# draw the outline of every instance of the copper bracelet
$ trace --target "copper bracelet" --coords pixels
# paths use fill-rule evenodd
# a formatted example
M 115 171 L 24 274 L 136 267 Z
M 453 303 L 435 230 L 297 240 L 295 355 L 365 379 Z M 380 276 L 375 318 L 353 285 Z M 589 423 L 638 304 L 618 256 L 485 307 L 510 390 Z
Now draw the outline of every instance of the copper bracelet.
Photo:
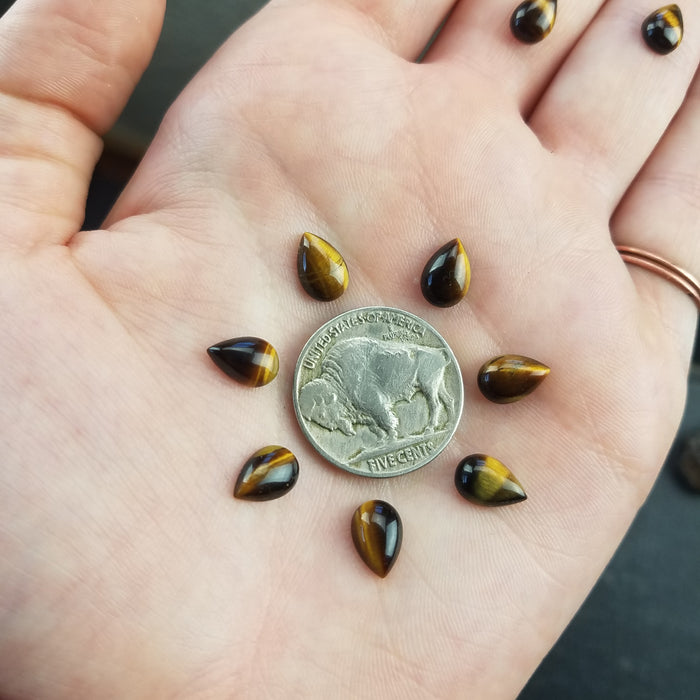
M 617 245 L 616 248 L 625 263 L 635 265 L 654 273 L 677 286 L 692 298 L 700 312 L 700 283 L 693 275 L 676 265 L 653 253 L 629 246 Z

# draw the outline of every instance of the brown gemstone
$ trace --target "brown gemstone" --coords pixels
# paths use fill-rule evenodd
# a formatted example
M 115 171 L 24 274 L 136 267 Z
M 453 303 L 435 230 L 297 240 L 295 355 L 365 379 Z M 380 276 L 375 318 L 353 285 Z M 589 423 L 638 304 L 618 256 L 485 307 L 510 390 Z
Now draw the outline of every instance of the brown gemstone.
M 482 454 L 474 454 L 466 457 L 459 463 L 455 473 L 455 485 L 459 493 L 466 499 L 477 504 L 491 506 L 509 505 L 525 500 L 527 497 L 520 483 L 508 468 L 495 458 Z
M 503 404 L 517 401 L 534 391 L 550 372 L 550 368 L 534 359 L 519 355 L 502 355 L 486 362 L 479 370 L 477 382 L 480 390 L 485 397 L 491 401 Z
M 341 296 L 347 288 L 349 281 L 349 276 L 346 264 L 342 256 L 333 246 L 323 239 L 311 233 L 306 232 L 302 235 L 298 249 L 297 262 L 298 276 L 303 287 L 308 294 L 319 301 L 331 301 Z
M 221 342 L 208 348 L 207 352 L 215 364 L 230 377 L 247 386 L 257 387 L 265 385 L 272 381 L 277 375 L 279 367 L 278 355 L 273 346 L 266 341 L 256 337 L 240 337 Z
M 679 461 L 679 472 L 683 482 L 690 490 L 700 493 L 700 432 L 696 432 L 690 436 L 687 440 Z
M 642 24 L 642 35 L 647 45 L 654 51 L 663 55 L 668 54 L 680 45 L 683 35 L 683 19 L 679 6 L 672 4 L 660 8 L 647 17 Z
M 264 501 L 279 498 L 288 492 L 294 485 L 298 477 L 298 463 L 293 453 L 284 447 L 272 445 L 259 450 L 249 458 L 243 467 L 238 477 L 234 490 L 234 497 L 241 499 L 259 501 Z
M 389 573 L 399 553 L 402 540 L 402 523 L 397 511 L 389 504 L 380 500 L 370 500 L 358 507 L 353 516 L 351 526 L 352 539 L 360 556 L 365 563 L 374 573 L 383 578 Z
M 424 268 L 421 279 L 421 288 L 423 295 L 428 302 L 438 307 L 449 307 L 455 305 L 464 297 L 468 290 L 470 282 L 470 264 L 460 240 L 456 238 L 443 246 L 433 254 Z
M 551 31 L 555 23 L 557 4 L 556 0 L 536 0 L 522 2 L 515 10 L 511 17 L 511 31 L 516 38 L 524 43 L 537 43 L 546 37 Z

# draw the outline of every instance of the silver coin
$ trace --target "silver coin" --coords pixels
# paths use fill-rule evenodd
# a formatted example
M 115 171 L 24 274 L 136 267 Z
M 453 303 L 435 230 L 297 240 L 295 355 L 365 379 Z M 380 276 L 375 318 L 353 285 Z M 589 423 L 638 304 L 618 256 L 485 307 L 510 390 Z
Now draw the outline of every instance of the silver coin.
M 345 312 L 326 323 L 313 334 L 302 350 L 295 369 L 293 396 L 295 410 L 300 426 L 313 447 L 330 462 L 347 471 L 368 477 L 392 477 L 418 469 L 434 459 L 446 446 L 457 428 L 463 407 L 463 385 L 460 369 L 453 353 L 445 341 L 433 327 L 415 315 L 395 308 L 368 307 Z

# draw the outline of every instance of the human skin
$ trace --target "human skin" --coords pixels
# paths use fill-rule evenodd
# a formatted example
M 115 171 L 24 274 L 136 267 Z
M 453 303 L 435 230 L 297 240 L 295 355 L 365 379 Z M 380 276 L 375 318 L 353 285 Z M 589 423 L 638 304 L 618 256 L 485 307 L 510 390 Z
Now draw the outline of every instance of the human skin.
M 684 4 L 687 34 L 677 52 L 656 56 L 642 43 L 638 26 L 652 8 L 635 0 L 561 3 L 554 32 L 536 47 L 518 44 L 507 29 L 514 2 L 468 0 L 274 0 L 222 47 L 175 102 L 142 163 L 100 231 L 80 232 L 88 183 L 100 149 L 99 135 L 112 124 L 151 56 L 164 12 L 163 0 L 20 0 L 0 22 L 0 444 L 0 695 L 4 698 L 513 698 L 583 601 L 648 493 L 679 424 L 697 312 L 690 299 L 660 277 L 623 265 L 613 243 L 645 247 L 697 273 L 700 170 L 699 2 Z M 453 443 L 429 466 L 397 479 L 369 481 L 326 465 L 305 441 L 294 419 L 290 396 L 294 361 L 308 335 L 337 312 L 374 304 L 405 308 L 433 324 L 451 344 L 465 377 L 465 411 Z M 355 507 L 371 497 L 390 501 L 405 521 L 403 551 L 386 580 L 373 576 L 354 553 L 348 526 Z M 451 482 L 456 464 L 473 451 L 491 454 L 510 466 L 529 494 L 527 502 L 500 509 L 479 508 L 461 499 Z M 283 444 L 297 454 L 302 474 L 289 496 L 263 504 L 233 500 L 231 488 L 245 459 L 265 444 Z M 302 293 L 293 264 L 299 236 L 309 229 L 341 249 L 351 273 L 350 289 L 338 301 L 323 305 Z M 238 334 L 262 336 L 278 349 L 282 367 L 274 383 L 257 390 L 239 386 L 218 371 L 205 355 L 207 345 Z M 516 405 L 492 405 L 479 396 L 474 379 L 482 362 L 508 351 L 547 362 L 553 372 L 535 393 Z M 434 249 L 459 235 L 472 262 L 472 283 L 466 300 L 449 310 L 430 307 L 420 295 L 419 272 Z M 451 8 L 446 26 L 421 65 L 414 59 Z

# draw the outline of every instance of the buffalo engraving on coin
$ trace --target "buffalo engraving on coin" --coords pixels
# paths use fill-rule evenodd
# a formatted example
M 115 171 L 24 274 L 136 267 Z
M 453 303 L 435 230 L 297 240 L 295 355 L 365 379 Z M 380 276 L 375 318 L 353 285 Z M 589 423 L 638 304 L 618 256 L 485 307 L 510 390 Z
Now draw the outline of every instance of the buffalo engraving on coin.
M 383 307 L 370 307 L 344 313 L 328 322 L 313 335 L 300 354 L 295 373 L 294 404 L 300 426 L 316 450 L 334 464 L 354 473 L 376 477 L 395 476 L 421 467 L 438 455 L 450 440 L 460 419 L 463 400 L 462 379 L 456 359 L 443 338 L 425 321 L 407 312 Z

